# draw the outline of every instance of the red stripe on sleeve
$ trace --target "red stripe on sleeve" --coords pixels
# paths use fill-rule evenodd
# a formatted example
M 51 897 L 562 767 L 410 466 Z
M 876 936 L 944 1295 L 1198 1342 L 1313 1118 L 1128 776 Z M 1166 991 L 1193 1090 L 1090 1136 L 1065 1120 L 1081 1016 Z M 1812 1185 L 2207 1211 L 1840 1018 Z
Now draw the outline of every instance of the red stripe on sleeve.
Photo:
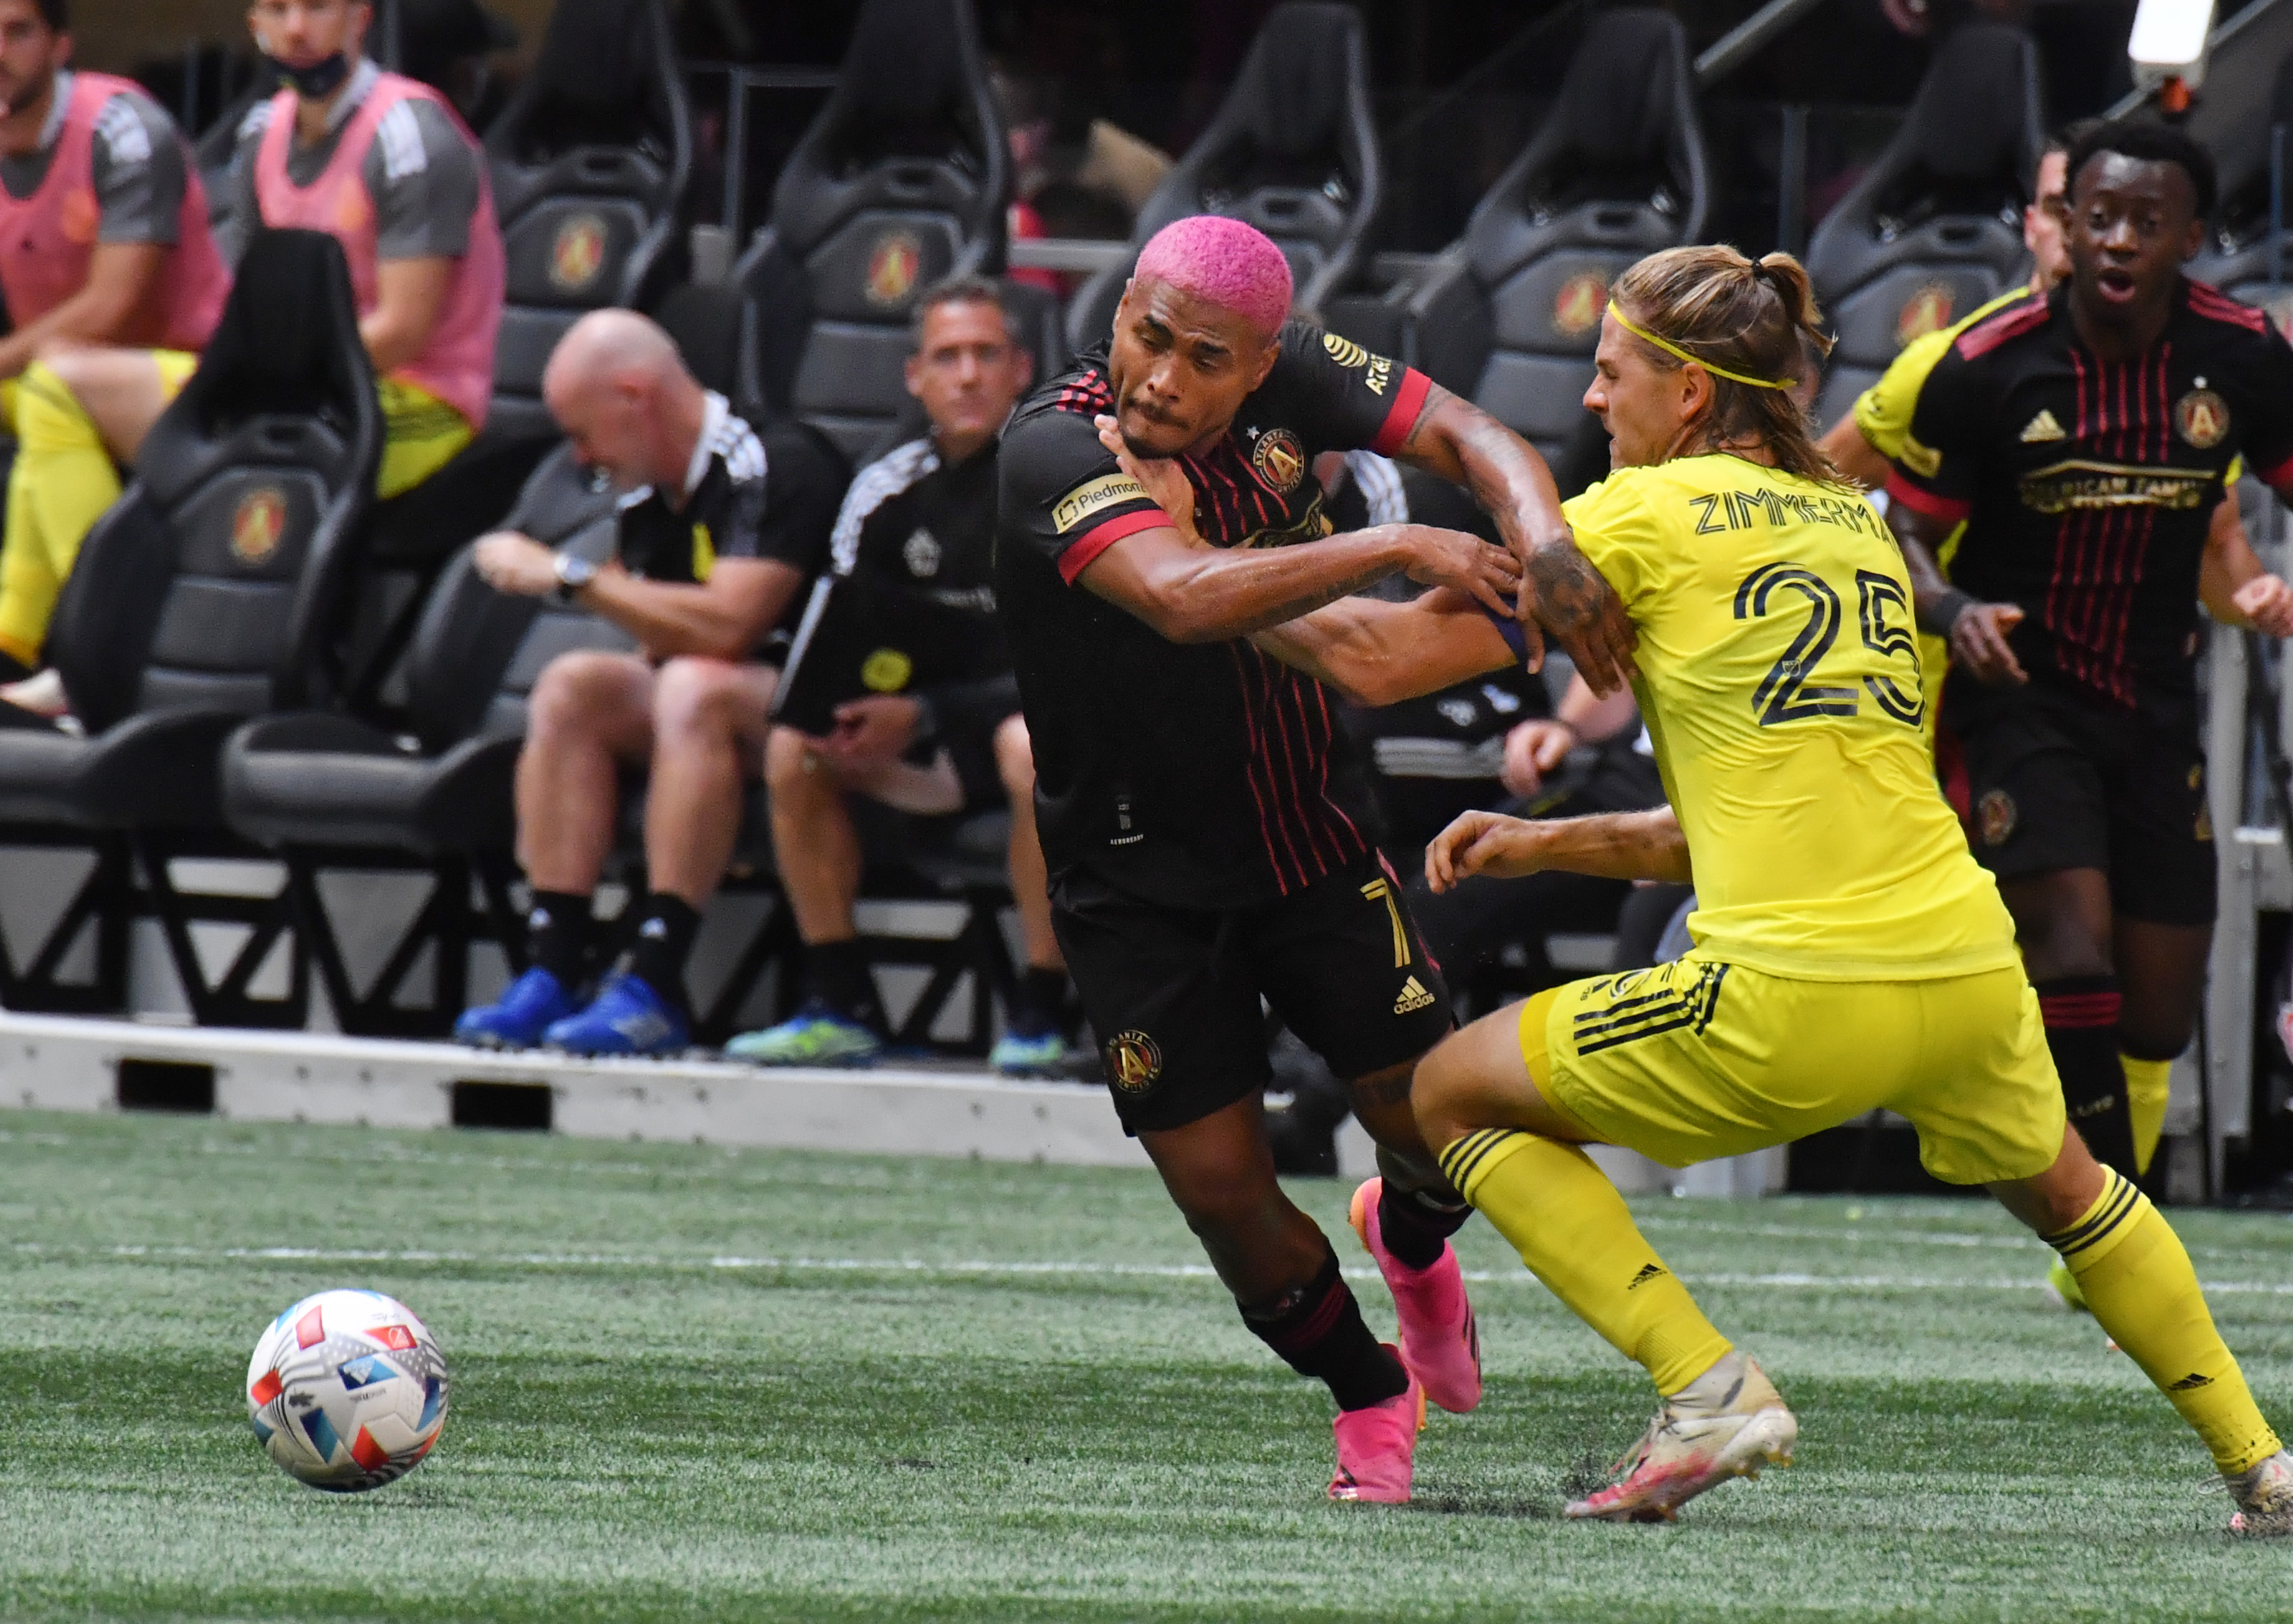
M 1405 367 L 1393 405 L 1370 448 L 1381 456 L 1391 456 L 1400 449 L 1414 425 L 1431 387 L 1431 379 L 1415 368 Z
M 1153 528 L 1168 528 L 1171 521 L 1159 507 L 1124 514 L 1106 521 L 1071 544 L 1060 555 L 1057 564 L 1064 580 L 1072 586 L 1081 573 L 1114 543 L 1128 536 Z
M 1972 502 L 1945 497 L 1911 484 L 1898 473 L 1891 473 L 1885 489 L 1891 501 L 1900 502 L 1921 513 L 1941 521 L 1956 523 L 1967 518 L 1972 510 Z
M 2273 489 L 2281 489 L 2289 481 L 2293 481 L 2293 455 L 2289 455 L 2284 460 L 2262 473 L 2261 477 L 2264 483 Z

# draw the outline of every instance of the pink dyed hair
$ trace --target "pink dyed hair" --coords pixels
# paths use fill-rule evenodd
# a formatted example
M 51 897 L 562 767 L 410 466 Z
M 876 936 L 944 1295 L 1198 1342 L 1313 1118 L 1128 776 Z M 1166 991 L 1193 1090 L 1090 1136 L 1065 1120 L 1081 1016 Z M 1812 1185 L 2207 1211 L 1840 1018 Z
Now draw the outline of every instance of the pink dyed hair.
M 1293 292 L 1293 278 L 1285 256 L 1272 240 L 1249 224 L 1226 216 L 1204 214 L 1179 219 L 1155 233 L 1143 247 L 1133 273 L 1134 280 L 1156 279 L 1243 316 L 1264 336 L 1277 333 L 1289 312 Z

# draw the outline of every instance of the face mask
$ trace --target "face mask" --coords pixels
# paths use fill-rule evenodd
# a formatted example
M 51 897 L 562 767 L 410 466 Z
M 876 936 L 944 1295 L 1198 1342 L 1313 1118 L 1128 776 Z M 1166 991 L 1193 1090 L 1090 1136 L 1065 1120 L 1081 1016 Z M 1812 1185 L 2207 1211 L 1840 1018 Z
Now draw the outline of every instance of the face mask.
M 301 97 L 311 100 L 323 99 L 341 85 L 349 75 L 350 69 L 345 53 L 339 51 L 311 66 L 296 68 L 274 57 L 268 59 L 284 79 Z

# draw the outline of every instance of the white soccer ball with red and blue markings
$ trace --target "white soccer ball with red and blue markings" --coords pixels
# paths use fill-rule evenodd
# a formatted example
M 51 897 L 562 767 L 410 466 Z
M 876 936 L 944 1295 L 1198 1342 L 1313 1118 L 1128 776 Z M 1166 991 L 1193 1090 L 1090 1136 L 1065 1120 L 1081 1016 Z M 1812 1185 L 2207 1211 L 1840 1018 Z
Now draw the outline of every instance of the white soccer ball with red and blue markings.
M 276 1465 L 305 1484 L 330 1491 L 356 1492 L 379 1487 L 404 1475 L 429 1452 L 442 1430 L 449 1402 L 446 1363 L 429 1329 L 402 1304 L 383 1294 L 360 1289 L 333 1289 L 305 1297 L 278 1316 L 258 1341 L 248 1371 L 247 1391 L 252 1428 Z

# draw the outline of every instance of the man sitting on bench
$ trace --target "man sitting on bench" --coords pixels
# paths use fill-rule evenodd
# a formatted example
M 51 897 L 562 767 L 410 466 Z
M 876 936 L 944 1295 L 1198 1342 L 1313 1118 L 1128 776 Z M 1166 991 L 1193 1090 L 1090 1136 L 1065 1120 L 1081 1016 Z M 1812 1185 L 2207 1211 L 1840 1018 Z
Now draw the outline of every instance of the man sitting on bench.
M 1047 874 L 1034 829 L 1033 752 L 995 612 L 993 563 L 1001 428 L 1032 380 L 1032 357 L 1017 341 L 994 284 L 968 276 L 930 288 L 919 302 L 905 382 L 929 419 L 929 431 L 863 469 L 845 500 L 833 538 L 834 582 L 814 591 L 821 612 L 807 616 L 765 757 L 776 862 L 806 953 L 807 999 L 793 1019 L 732 1040 L 727 1054 L 766 1064 L 862 1064 L 881 1050 L 883 1019 L 854 917 L 863 857 L 847 797 L 862 794 L 910 813 L 939 816 L 1007 799 L 1012 812 L 1008 861 L 1028 961 L 1017 1002 L 992 1059 L 1005 1072 L 1043 1072 L 1066 1057 L 1059 1022 L 1066 974 L 1050 925 Z
M 831 451 L 799 425 L 773 426 L 759 434 L 690 374 L 667 333 L 640 314 L 607 309 L 583 316 L 561 340 L 544 375 L 544 399 L 585 465 L 603 472 L 621 492 L 617 558 L 599 567 L 511 531 L 481 537 L 474 558 L 481 575 L 499 591 L 571 601 L 612 622 L 638 640 L 637 653 L 571 650 L 549 662 L 534 688 L 516 782 L 519 857 L 533 890 L 528 941 L 532 964 L 494 1004 L 468 1010 L 456 1025 L 461 1040 L 498 1048 L 546 1044 L 583 1054 L 673 1054 L 691 1041 L 683 971 L 704 907 L 733 857 L 745 783 L 760 767 L 776 673 L 765 647 L 825 557 L 843 473 Z M 644 834 L 649 893 L 636 910 L 634 948 L 583 1006 L 602 957 L 591 898 L 614 843 L 621 772 L 650 770 Z

